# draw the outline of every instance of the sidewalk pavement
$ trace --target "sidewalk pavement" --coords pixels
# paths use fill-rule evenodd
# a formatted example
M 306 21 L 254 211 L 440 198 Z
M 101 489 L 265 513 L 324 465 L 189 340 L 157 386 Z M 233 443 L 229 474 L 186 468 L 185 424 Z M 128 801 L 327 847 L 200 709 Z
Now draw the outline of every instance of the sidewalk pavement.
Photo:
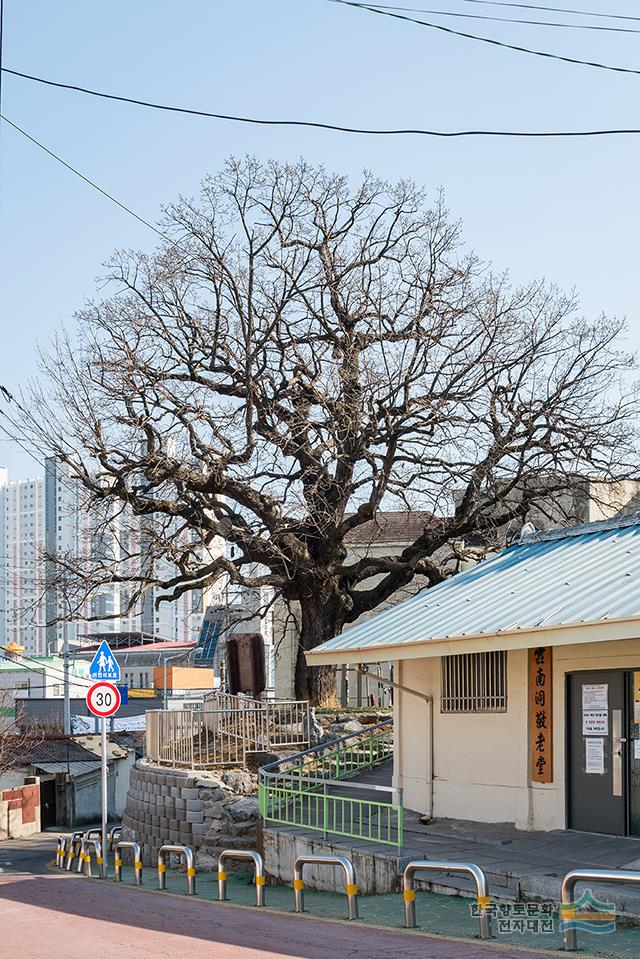
M 320 920 L 163 894 L 154 894 L 108 883 L 55 873 L 38 876 L 4 874 L 0 876 L 0 923 L 4 953 L 31 959 L 85 959 L 90 954 L 106 959 L 139 959 L 140 955 L 171 959 L 212 959 L 325 959 L 338 955 L 357 959 L 480 959 L 548 959 L 554 953 L 518 950 L 513 947 L 428 937 L 418 933 L 399 933 L 342 921 Z
M 532 959 L 562 956 L 558 917 L 553 915 L 553 930 L 522 928 L 522 921 L 505 929 L 501 920 L 494 919 L 495 941 L 485 944 L 477 940 L 478 920 L 471 915 L 471 902 L 463 897 L 420 892 L 416 901 L 419 931 L 403 931 L 403 903 L 399 893 L 359 897 L 360 923 L 347 923 L 345 895 L 305 889 L 306 916 L 293 915 L 293 894 L 289 885 L 266 887 L 267 910 L 256 910 L 252 870 L 232 868 L 228 882 L 229 903 L 217 903 L 216 873 L 197 872 L 197 899 L 187 898 L 185 872 L 171 867 L 166 873 L 167 893 L 156 892 L 157 876 L 155 869 L 143 869 L 143 889 L 133 887 L 133 870 L 127 857 L 121 886 L 113 883 L 113 862 L 110 856 L 108 882 L 81 877 L 52 867 L 56 836 L 49 833 L 27 839 L 0 843 L 0 925 L 3 945 L 14 945 L 25 959 L 82 959 L 99 936 L 106 941 L 104 959 L 120 959 L 153 949 L 160 956 L 180 957 L 186 948 L 189 958 L 215 954 L 216 958 L 290 957 L 294 959 L 327 959 L 336 949 L 362 959 L 392 956 L 396 959 Z M 640 955 L 640 928 L 619 927 L 610 935 L 579 933 L 580 954 L 611 959 L 637 959 Z

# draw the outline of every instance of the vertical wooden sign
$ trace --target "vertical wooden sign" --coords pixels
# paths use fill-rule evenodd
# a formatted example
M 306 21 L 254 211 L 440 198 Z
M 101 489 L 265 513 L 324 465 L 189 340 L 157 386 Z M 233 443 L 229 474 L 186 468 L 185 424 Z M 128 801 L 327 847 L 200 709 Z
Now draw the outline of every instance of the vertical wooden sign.
M 549 783 L 553 781 L 553 736 L 552 687 L 553 683 L 552 668 L 552 647 L 539 647 L 529 651 L 528 687 L 529 691 L 529 733 L 530 755 L 530 775 L 532 783 Z
M 633 720 L 634 724 L 640 724 L 640 672 L 636 671 L 633 673 L 634 695 L 634 707 Z

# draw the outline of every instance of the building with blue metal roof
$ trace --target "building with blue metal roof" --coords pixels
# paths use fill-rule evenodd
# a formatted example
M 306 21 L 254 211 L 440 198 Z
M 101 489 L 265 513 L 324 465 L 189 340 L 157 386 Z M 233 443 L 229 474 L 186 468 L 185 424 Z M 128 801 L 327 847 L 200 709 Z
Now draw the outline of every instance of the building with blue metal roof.
M 405 805 L 426 815 L 494 822 L 507 821 L 528 829 L 576 828 L 596 832 L 640 837 L 640 520 L 637 516 L 522 536 L 518 542 L 491 558 L 358 624 L 307 654 L 309 665 L 393 663 L 396 736 L 393 784 L 404 790 Z

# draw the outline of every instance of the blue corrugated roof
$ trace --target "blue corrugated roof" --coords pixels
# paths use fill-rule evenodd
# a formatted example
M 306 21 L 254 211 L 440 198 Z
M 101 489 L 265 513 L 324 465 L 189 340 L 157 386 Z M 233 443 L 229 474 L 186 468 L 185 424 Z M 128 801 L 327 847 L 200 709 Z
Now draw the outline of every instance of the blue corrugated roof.
M 364 649 L 368 651 L 435 641 L 475 637 L 550 627 L 557 627 L 640 617 L 640 517 L 636 516 L 616 521 L 608 521 L 528 536 L 518 543 L 437 585 L 367 619 L 317 648 L 313 653 L 347 652 Z

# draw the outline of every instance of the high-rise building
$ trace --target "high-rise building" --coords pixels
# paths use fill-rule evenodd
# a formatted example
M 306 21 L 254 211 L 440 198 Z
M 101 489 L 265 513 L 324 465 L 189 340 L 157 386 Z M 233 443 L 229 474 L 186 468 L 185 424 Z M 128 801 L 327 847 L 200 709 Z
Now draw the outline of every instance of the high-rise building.
M 46 551 L 49 557 L 70 557 L 91 569 L 96 560 L 103 560 L 107 568 L 134 575 L 142 573 L 152 576 L 155 571 L 171 576 L 171 568 L 167 561 L 153 558 L 154 517 L 139 518 L 127 510 L 120 510 L 106 520 L 83 505 L 83 491 L 67 466 L 54 459 L 47 459 L 46 464 L 45 489 L 46 507 Z M 47 567 L 47 629 L 52 648 L 61 649 L 67 632 L 67 640 L 71 646 L 81 643 L 83 636 L 125 631 L 140 632 L 158 639 L 176 642 L 196 640 L 203 616 L 202 590 L 193 590 L 175 600 L 156 603 L 163 591 L 152 585 L 139 601 L 129 610 L 130 586 L 125 583 L 105 585 L 91 591 L 91 595 L 82 601 L 61 586 L 59 565 L 50 561 Z M 72 605 L 75 621 L 63 622 Z
M 9 645 L 22 646 L 28 655 L 41 655 L 47 653 L 44 623 L 44 598 L 45 586 L 43 561 L 44 547 L 44 480 L 40 478 L 8 482 L 7 469 L 0 468 L 0 641 L 3 646 Z
M 45 464 L 45 477 L 9 482 L 6 469 L 0 467 L 0 648 L 9 644 L 23 646 L 27 655 L 53 654 L 62 650 L 66 642 L 71 650 L 89 636 L 122 632 L 139 632 L 157 639 L 178 642 L 195 642 L 200 631 L 205 607 L 213 601 L 213 593 L 203 603 L 203 590 L 189 591 L 176 599 L 158 603 L 162 590 L 153 584 L 129 610 L 130 584 L 111 583 L 85 590 L 65 574 L 61 559 L 90 572 L 97 559 L 103 561 L 103 569 L 138 575 L 142 572 L 168 579 L 175 571 L 166 559 L 153 559 L 155 532 L 153 516 L 141 519 L 124 509 L 106 519 L 84 505 L 82 488 L 67 466 L 50 457 Z M 176 538 L 187 534 L 176 532 Z

